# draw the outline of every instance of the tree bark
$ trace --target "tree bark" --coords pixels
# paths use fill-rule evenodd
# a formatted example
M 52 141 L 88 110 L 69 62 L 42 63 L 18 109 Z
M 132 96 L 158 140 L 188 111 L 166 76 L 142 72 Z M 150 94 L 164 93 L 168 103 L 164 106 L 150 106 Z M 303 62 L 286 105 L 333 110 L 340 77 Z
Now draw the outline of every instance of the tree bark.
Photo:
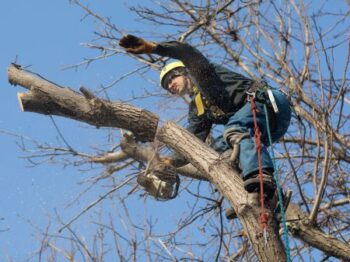
M 350 246 L 348 243 L 344 243 L 340 241 L 336 238 L 323 232 L 317 227 L 311 223 L 308 217 L 296 204 L 290 203 L 290 204 L 286 212 L 287 225 L 289 230 L 293 236 L 299 239 L 312 246 L 321 250 L 330 256 L 336 257 L 345 261 L 350 261 Z
M 84 95 L 82 95 L 68 88 L 61 87 L 37 75 L 22 69 L 19 65 L 12 64 L 8 70 L 8 78 L 10 83 L 14 85 L 20 85 L 30 90 L 28 93 L 19 93 L 18 96 L 22 110 L 32 112 L 48 115 L 56 115 L 74 119 L 80 121 L 99 127 L 101 126 L 110 127 L 118 127 L 132 131 L 138 141 L 153 141 L 157 129 L 159 118 L 154 114 L 146 110 L 137 108 L 131 105 L 124 103 L 113 103 L 96 97 L 84 88 L 80 88 Z
M 97 98 L 85 89 L 81 89 L 84 96 L 68 88 L 64 88 L 44 79 L 40 76 L 22 69 L 20 66 L 12 64 L 8 70 L 9 82 L 14 85 L 20 85 L 28 89 L 29 93 L 19 93 L 20 104 L 23 110 L 48 115 L 57 115 L 88 123 L 92 125 L 121 128 L 131 130 L 138 141 L 153 141 L 156 136 L 159 117 L 154 114 L 125 103 L 114 103 Z M 198 171 L 196 171 L 199 179 L 209 179 L 230 202 L 237 214 L 256 253 L 261 261 L 285 261 L 284 249 L 278 233 L 278 226 L 273 216 L 270 216 L 268 228 L 268 240 L 266 244 L 258 221 L 259 213 L 257 194 L 247 194 L 237 171 L 232 168 L 218 153 L 208 147 L 202 142 L 186 131 L 170 121 L 158 131 L 157 138 L 164 143 L 186 157 Z M 289 221 L 289 229 L 294 236 L 319 249 L 330 255 L 346 260 L 350 257 L 350 246 L 324 233 L 316 227 L 305 222 L 307 216 L 295 205 L 291 204 L 287 211 L 287 221 Z M 134 150 L 130 148 L 124 152 L 132 156 L 145 157 Z
M 265 240 L 259 221 L 260 210 L 258 198 L 258 194 L 248 194 L 244 189 L 242 180 L 239 176 L 237 170 L 233 169 L 225 159 L 221 159 L 219 154 L 212 149 L 207 147 L 204 143 L 191 134 L 186 130 L 171 122 L 169 122 L 162 127 L 158 133 L 157 138 L 162 142 L 169 146 L 181 154 L 197 168 L 202 173 L 206 174 L 209 179 L 230 202 L 234 208 L 256 253 L 260 261 L 286 261 L 283 243 L 282 243 L 278 233 L 278 225 L 274 216 L 271 215 L 271 209 L 267 207 L 269 214 L 269 222 L 267 228 L 267 239 Z
M 138 161 L 144 162 L 148 162 L 151 161 L 153 155 L 156 153 L 154 148 L 149 147 L 145 146 L 140 146 L 140 144 L 135 141 L 132 136 L 125 134 L 122 139 L 121 144 L 122 151 L 130 157 Z M 181 175 L 195 179 L 208 181 L 208 177 L 204 174 L 200 173 L 198 169 L 196 169 L 193 165 L 189 163 L 189 164 L 176 168 L 177 173 L 181 174 Z

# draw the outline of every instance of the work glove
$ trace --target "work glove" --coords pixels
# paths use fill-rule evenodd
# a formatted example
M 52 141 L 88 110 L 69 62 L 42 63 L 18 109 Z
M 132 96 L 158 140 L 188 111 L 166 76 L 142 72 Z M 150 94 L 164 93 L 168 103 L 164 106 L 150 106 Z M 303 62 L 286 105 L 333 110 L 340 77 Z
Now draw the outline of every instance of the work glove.
M 121 47 L 125 48 L 126 51 L 133 54 L 147 54 L 152 53 L 155 49 L 157 45 L 154 43 L 149 41 L 145 41 L 144 39 L 131 35 L 127 35 L 120 39 L 119 44 Z

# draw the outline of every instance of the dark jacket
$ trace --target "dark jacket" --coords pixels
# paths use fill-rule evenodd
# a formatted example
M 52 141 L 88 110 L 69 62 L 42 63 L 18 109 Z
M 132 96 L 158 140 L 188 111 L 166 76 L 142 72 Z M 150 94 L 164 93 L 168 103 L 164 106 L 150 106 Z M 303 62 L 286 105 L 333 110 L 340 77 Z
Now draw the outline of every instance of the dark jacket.
M 197 109 L 194 99 L 196 94 L 193 95 L 189 108 L 188 120 L 189 124 L 187 130 L 203 141 L 205 140 L 209 133 L 213 124 L 226 124 L 229 118 L 245 104 L 246 100 L 246 91 L 254 81 L 240 74 L 233 72 L 222 66 L 217 64 L 211 63 L 195 48 L 188 44 L 175 41 L 159 43 L 156 48 L 155 53 L 161 56 L 165 56 L 177 59 L 183 62 L 190 74 L 190 76 L 200 92 L 204 101 L 207 101 L 204 114 L 198 116 Z M 209 109 L 210 105 L 215 105 L 224 113 L 220 115 L 214 113 Z

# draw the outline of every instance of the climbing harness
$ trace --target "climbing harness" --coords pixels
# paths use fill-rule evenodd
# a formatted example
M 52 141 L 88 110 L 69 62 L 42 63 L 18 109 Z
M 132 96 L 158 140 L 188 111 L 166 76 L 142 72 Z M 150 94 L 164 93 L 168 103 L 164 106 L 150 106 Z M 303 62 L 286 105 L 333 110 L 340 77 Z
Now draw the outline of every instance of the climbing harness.
M 196 105 L 197 111 L 197 116 L 200 116 L 204 114 L 205 113 L 205 109 L 204 104 L 202 99 L 201 94 L 199 91 L 195 96 L 195 99 L 194 100 Z
M 195 98 L 194 99 L 197 110 L 197 116 L 200 116 L 204 114 L 206 108 L 210 110 L 214 117 L 221 117 L 225 115 L 225 113 L 216 105 L 212 103 L 202 95 L 197 86 L 194 86 L 193 89 Z

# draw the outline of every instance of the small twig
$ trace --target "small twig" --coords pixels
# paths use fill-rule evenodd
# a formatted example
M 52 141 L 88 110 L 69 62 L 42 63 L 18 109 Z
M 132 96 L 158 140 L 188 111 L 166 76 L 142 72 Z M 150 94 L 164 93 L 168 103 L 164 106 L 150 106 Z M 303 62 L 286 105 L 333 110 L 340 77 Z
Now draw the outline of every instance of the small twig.
M 90 204 L 85 208 L 78 214 L 72 219 L 57 231 L 60 233 L 64 230 L 64 229 L 68 227 L 82 215 L 88 211 L 90 209 L 96 205 L 108 196 L 125 185 L 137 176 L 133 176 L 127 179 L 122 183 L 112 189 Z
M 325 142 L 325 154 L 323 163 L 324 167 L 323 168 L 323 172 L 321 181 L 315 200 L 313 208 L 310 214 L 309 218 L 311 222 L 314 222 L 317 217 L 318 211 L 327 185 L 329 168 L 330 163 L 331 149 L 329 146 L 330 143 L 327 136 L 326 135 Z M 332 141 L 332 138 L 330 138 L 330 141 Z
M 74 155 L 77 155 L 78 154 L 76 150 L 73 149 L 64 137 L 55 121 L 53 117 L 51 115 L 49 116 L 59 136 L 62 140 L 64 143 Z

